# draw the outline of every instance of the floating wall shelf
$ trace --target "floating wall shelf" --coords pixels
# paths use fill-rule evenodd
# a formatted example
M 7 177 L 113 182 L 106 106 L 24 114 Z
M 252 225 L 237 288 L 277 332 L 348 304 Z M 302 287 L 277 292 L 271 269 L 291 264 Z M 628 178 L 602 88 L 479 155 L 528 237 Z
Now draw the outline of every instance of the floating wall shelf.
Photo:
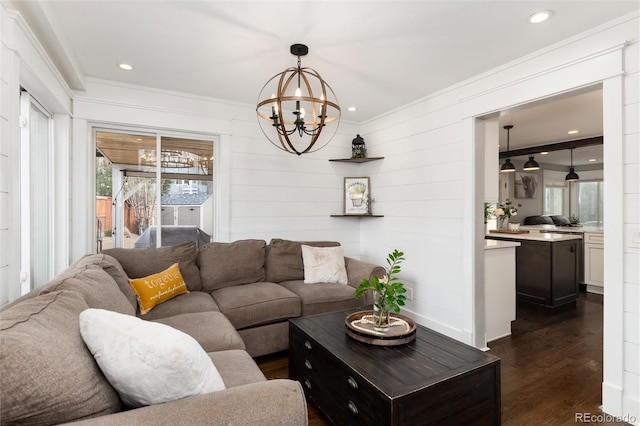
M 361 163 L 379 160 L 384 159 L 384 157 L 366 157 L 362 158 L 355 158 L 335 159 L 329 159 L 329 161 L 338 162 L 346 162 L 357 163 Z
M 367 217 L 384 217 L 384 215 L 376 215 L 372 214 L 364 215 L 346 215 L 342 214 L 338 215 L 339 214 L 332 214 L 334 215 L 330 215 L 330 217 L 354 217 L 358 218 Z

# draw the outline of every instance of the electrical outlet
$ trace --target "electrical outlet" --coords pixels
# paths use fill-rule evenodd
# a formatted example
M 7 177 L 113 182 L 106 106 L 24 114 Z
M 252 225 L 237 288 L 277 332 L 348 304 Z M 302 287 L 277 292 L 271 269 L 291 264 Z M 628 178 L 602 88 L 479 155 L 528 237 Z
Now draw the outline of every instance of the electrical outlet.
M 409 287 L 405 287 L 407 291 L 406 291 L 405 295 L 407 300 L 412 300 L 414 299 L 413 292 L 413 288 Z

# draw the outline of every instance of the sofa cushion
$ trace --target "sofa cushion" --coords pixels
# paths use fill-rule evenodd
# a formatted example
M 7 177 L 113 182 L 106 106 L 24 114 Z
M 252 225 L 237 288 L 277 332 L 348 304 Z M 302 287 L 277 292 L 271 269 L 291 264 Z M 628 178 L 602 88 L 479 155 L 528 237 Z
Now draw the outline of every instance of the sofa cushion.
M 197 263 L 198 252 L 196 244 L 192 240 L 173 246 L 154 248 L 116 248 L 103 250 L 103 253 L 113 257 L 119 262 L 129 278 L 140 278 L 160 272 L 168 268 L 174 263 L 179 263 L 180 269 L 186 284 L 189 291 L 197 291 L 202 290 L 202 284 L 200 278 L 200 272 Z
M 226 350 L 209 353 L 208 354 L 220 373 L 225 384 L 226 388 L 230 388 L 258 382 L 266 381 L 266 378 L 256 363 L 246 351 L 242 350 Z
M 0 314 L 0 401 L 0 416 L 3 424 L 55 424 L 117 412 L 122 408 L 118 395 L 105 378 L 81 338 L 78 319 L 80 312 L 88 308 L 81 294 L 71 291 L 58 291 L 41 295 L 12 306 Z
M 355 299 L 354 294 L 355 288 L 335 283 L 325 283 L 317 285 L 309 285 L 300 280 L 286 281 L 278 284 L 295 294 L 300 298 L 302 304 L 301 309 L 301 315 L 305 316 L 328 312 L 337 311 L 360 307 L 365 304 L 365 298 Z
M 218 307 L 210 294 L 202 291 L 194 291 L 177 296 L 167 302 L 156 306 L 151 311 L 144 315 L 144 320 L 154 320 L 161 319 L 183 314 L 189 313 L 210 312 L 208 311 L 220 312 Z
M 80 314 L 79 318 L 81 335 L 106 377 L 128 406 L 137 407 L 167 402 L 191 396 L 223 390 L 225 386 L 213 362 L 199 344 L 190 336 L 167 325 L 146 321 L 138 318 L 100 309 L 87 309 Z
M 554 223 L 551 217 L 543 215 L 537 215 L 535 216 L 529 216 L 524 219 L 523 224 L 526 225 L 553 225 Z
M 566 226 L 571 224 L 570 220 L 565 216 L 561 215 L 552 215 L 550 217 L 553 222 L 556 226 Z
M 348 284 L 347 272 L 345 266 L 345 260 L 342 246 L 330 247 L 316 247 L 301 245 L 304 269 L 304 282 L 308 284 L 319 283 L 331 283 Z
M 198 257 L 198 264 L 200 268 L 201 280 L 205 291 L 211 291 L 225 287 L 264 281 L 265 274 L 264 267 L 266 242 L 262 240 L 240 240 L 229 243 L 216 242 L 207 244 L 201 247 Z
M 149 276 L 136 279 L 130 279 L 129 282 L 137 297 L 140 313 L 142 315 L 146 314 L 157 305 L 167 301 L 177 296 L 188 292 L 187 288 L 179 267 L 178 263 L 174 263 L 173 265 L 161 272 Z
M 275 322 L 299 316 L 300 312 L 300 299 L 294 294 L 278 284 L 265 282 L 258 282 L 219 289 L 211 293 L 222 312 L 237 329 Z
M 78 264 L 65 270 L 51 281 L 36 291 L 40 294 L 45 294 L 57 291 L 66 290 L 76 291 L 81 294 L 89 307 L 105 309 L 114 311 L 128 315 L 135 315 L 135 311 L 112 277 L 108 274 L 98 265 L 87 258 L 82 264 Z
M 280 239 L 272 239 L 267 249 L 265 264 L 266 281 L 278 283 L 282 281 L 297 280 L 304 280 L 304 269 L 301 246 L 302 244 L 315 247 L 325 247 L 340 246 L 340 242 L 322 241 L 295 241 Z
M 88 263 L 98 265 L 114 279 L 120 290 L 130 303 L 135 312 L 137 308 L 137 302 L 136 297 L 129 283 L 129 278 L 119 262 L 113 257 L 102 253 L 85 256 L 78 261 L 75 266 L 81 266 Z
M 221 312 L 200 312 L 196 313 L 187 313 L 153 321 L 170 326 L 187 334 L 194 338 L 202 347 L 207 352 L 211 352 L 224 350 L 237 349 L 243 350 L 246 348 L 244 342 L 236 330 L 227 318 Z

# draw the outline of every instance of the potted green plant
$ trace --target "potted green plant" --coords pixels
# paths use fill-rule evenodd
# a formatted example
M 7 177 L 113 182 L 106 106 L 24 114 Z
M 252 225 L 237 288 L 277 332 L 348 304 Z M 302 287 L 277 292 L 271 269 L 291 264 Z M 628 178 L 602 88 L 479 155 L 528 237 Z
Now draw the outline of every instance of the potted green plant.
M 493 215 L 493 206 L 491 203 L 485 202 L 484 205 L 484 222 L 486 225 Z
M 403 283 L 399 282 L 395 275 L 401 272 L 400 263 L 405 260 L 404 253 L 396 249 L 388 255 L 386 260 L 389 265 L 384 276 L 380 278 L 374 275 L 369 279 L 363 279 L 353 295 L 357 298 L 361 297 L 367 290 L 374 290 L 374 302 L 375 320 L 374 329 L 378 331 L 386 331 L 389 327 L 389 313 L 392 311 L 396 313 L 400 313 L 400 307 L 405 305 L 406 295 L 405 297 L 406 289 Z

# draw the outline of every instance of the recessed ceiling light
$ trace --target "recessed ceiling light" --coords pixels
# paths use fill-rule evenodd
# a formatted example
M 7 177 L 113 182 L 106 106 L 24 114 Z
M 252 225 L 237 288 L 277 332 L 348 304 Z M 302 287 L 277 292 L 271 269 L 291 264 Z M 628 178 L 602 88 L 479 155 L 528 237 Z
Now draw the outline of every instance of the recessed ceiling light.
M 353 106 L 351 106 L 346 109 L 351 112 L 357 111 L 357 107 Z
M 531 15 L 529 18 L 529 22 L 533 24 L 537 24 L 545 21 L 550 18 L 552 12 L 548 11 L 541 11 Z
M 587 160 L 590 162 L 595 162 L 598 160 L 594 158 Z
M 119 68 L 126 71 L 130 71 L 134 69 L 135 68 L 131 65 L 126 63 L 122 63 L 118 64 L 118 66 Z
M 547 151 L 544 151 L 540 152 L 540 155 L 547 155 L 550 153 Z
M 571 130 L 566 133 L 573 135 L 571 134 L 576 134 L 580 132 L 577 130 Z

